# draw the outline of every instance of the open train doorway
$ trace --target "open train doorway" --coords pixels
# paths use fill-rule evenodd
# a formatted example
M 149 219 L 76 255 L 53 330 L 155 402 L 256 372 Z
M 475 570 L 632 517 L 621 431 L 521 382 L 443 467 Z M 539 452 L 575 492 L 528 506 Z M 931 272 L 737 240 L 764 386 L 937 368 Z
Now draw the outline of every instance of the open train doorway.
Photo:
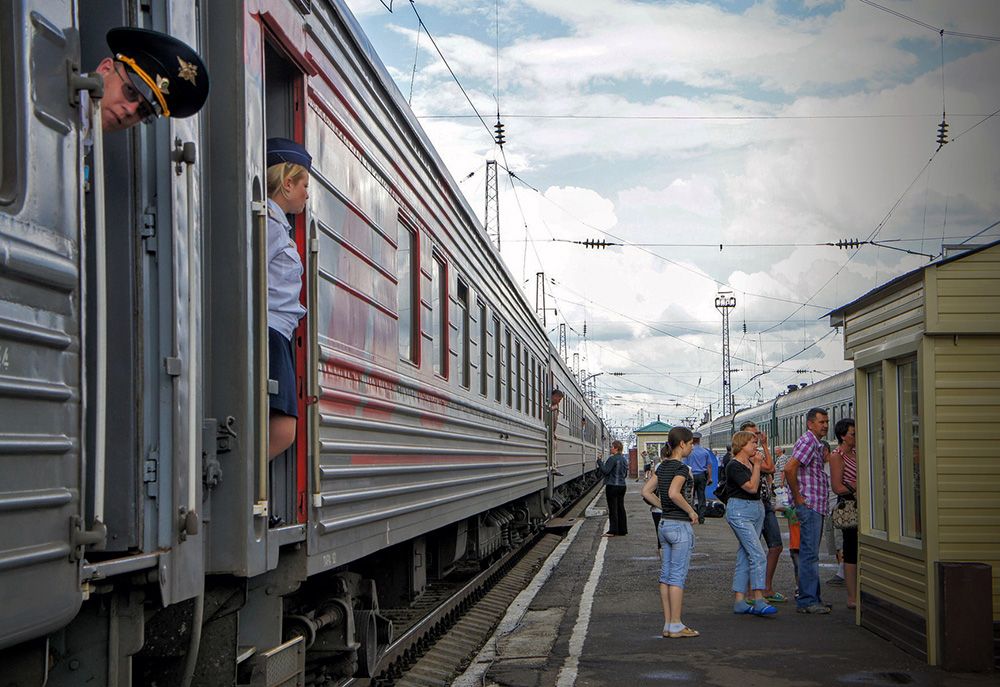
M 292 334 L 292 365 L 295 372 L 295 405 L 297 409 L 297 418 L 295 422 L 295 439 L 291 446 L 269 462 L 270 514 L 269 524 L 272 528 L 303 522 L 306 518 L 306 458 L 307 436 L 305 384 L 307 325 L 307 314 L 299 322 Z M 302 102 L 305 75 L 284 55 L 276 38 L 266 40 L 264 50 L 265 138 L 281 137 L 299 142 L 303 141 Z M 290 228 L 289 239 L 293 243 L 301 265 L 305 263 L 303 247 L 305 243 L 305 213 L 286 216 Z M 305 303 L 303 287 L 300 293 L 300 302 Z M 269 380 L 269 390 L 274 388 L 275 380 Z

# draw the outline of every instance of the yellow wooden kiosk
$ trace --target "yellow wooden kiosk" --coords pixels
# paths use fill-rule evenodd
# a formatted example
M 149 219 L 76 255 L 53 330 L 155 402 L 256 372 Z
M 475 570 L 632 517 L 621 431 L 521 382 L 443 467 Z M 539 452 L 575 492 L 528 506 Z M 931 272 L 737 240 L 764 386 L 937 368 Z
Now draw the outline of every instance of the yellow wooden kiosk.
M 845 358 L 854 361 L 859 471 L 859 623 L 934 664 L 957 669 L 972 666 L 988 649 L 991 663 L 997 660 L 992 645 L 1000 620 L 1000 241 L 936 261 L 895 279 L 829 314 L 831 325 L 844 328 Z M 973 574 L 972 578 L 954 578 L 955 569 Z M 979 652 L 976 659 L 964 658 L 963 650 Z M 955 619 L 961 602 L 969 606 Z

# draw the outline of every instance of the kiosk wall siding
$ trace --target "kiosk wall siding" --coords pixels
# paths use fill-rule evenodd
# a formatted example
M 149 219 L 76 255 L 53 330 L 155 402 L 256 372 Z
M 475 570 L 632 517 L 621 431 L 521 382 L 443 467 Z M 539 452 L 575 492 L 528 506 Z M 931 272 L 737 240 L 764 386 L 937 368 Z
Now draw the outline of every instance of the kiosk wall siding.
M 859 568 L 862 587 L 867 592 L 925 618 L 926 578 L 924 561 L 920 550 L 914 550 L 915 557 L 902 553 L 898 545 L 885 546 L 880 540 L 870 537 L 865 537 Z
M 887 339 L 905 338 L 917 334 L 923 330 L 924 322 L 924 293 L 922 280 L 918 277 L 913 282 L 886 296 L 876 307 L 863 308 L 845 315 L 845 358 L 852 359 L 858 350 L 868 348 Z
M 929 268 L 926 272 L 927 296 L 927 334 L 1000 334 L 1000 246 L 995 246 L 966 256 L 958 260 Z
M 934 337 L 933 348 L 936 366 L 934 420 L 937 437 L 937 461 L 936 478 L 939 556 L 942 561 L 980 561 L 993 566 L 993 617 L 1000 621 L 1000 523 L 1000 461 L 996 450 L 1000 440 L 1000 427 L 996 420 L 1000 415 L 1000 336 Z

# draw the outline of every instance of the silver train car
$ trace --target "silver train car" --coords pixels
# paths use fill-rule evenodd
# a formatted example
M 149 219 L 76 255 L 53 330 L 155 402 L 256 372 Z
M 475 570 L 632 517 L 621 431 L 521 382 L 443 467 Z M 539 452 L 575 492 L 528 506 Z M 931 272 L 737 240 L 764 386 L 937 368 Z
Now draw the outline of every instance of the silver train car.
M 488 561 L 545 521 L 557 507 L 595 481 L 595 459 L 607 450 L 607 429 L 549 342 L 536 316 L 342 0 L 252 0 L 208 3 L 174 2 L 24 0 L 0 5 L 0 401 L 0 672 L 5 680 L 24 685 L 137 684 L 258 685 L 302 683 L 307 667 L 314 681 L 369 676 L 393 629 L 383 609 L 405 607 L 462 561 Z M 303 302 L 309 311 L 294 335 L 299 411 L 297 442 L 282 456 L 268 462 L 264 141 L 274 135 L 301 140 L 314 156 L 310 204 L 293 228 L 304 271 Z M 207 107 L 200 115 L 85 140 L 81 130 L 82 93 L 96 85 L 84 75 L 105 56 L 104 32 L 122 24 L 165 31 L 193 45 L 205 59 L 213 83 Z M 554 387 L 565 393 L 555 430 L 549 403 Z
M 738 411 L 734 414 L 719 417 L 699 427 L 699 431 L 708 439 L 702 441 L 718 456 L 724 455 L 733 435 L 743 423 L 751 421 L 768 433 L 771 447 L 781 446 L 789 453 L 795 442 L 806 430 L 806 413 L 813 407 L 828 409 L 830 424 L 827 440 L 835 445 L 834 427 L 837 420 L 847 417 L 854 418 L 855 396 L 853 372 L 849 370 L 837 374 L 813 384 L 790 390 L 765 403 Z

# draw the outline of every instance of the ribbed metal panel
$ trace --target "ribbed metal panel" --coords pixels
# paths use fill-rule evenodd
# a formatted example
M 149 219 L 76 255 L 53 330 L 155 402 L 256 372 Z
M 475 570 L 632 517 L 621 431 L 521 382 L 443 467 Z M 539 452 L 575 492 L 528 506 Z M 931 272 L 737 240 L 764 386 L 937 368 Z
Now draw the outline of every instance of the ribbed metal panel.
M 17 142 L 4 138 L 4 154 L 27 150 L 31 163 L 19 167 L 20 182 L 13 205 L 0 205 L 0 610 L 0 649 L 43 635 L 65 624 L 78 610 L 82 597 L 79 585 L 79 564 L 72 555 L 71 541 L 74 518 L 80 515 L 81 349 L 80 342 L 82 307 L 79 288 L 82 264 L 78 138 L 76 130 L 49 126 L 69 112 L 64 75 L 61 82 L 50 80 L 64 72 L 73 48 L 70 33 L 76 24 L 75 5 L 57 1 L 36 0 L 12 4 L 12 31 L 5 30 L 0 50 L 13 50 L 21 64 L 3 88 L 16 88 L 26 96 L 3 116 L 18 119 Z

